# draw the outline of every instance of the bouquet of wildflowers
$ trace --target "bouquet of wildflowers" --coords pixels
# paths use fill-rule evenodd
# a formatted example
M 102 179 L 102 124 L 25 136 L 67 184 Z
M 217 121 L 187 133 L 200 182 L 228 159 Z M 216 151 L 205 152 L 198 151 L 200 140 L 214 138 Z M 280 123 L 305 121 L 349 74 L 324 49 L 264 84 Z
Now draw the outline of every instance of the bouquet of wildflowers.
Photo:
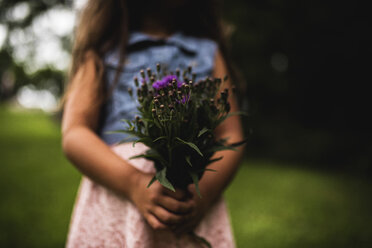
M 206 167 L 213 162 L 222 159 L 222 157 L 212 159 L 212 155 L 217 151 L 228 149 L 232 149 L 243 142 L 230 145 L 226 144 L 227 139 L 217 140 L 213 132 L 218 125 L 231 115 L 241 113 L 229 113 L 230 105 L 227 99 L 229 94 L 228 89 L 220 90 L 222 80 L 218 78 L 209 78 L 196 82 L 191 66 L 182 72 L 178 70 L 172 73 L 168 73 L 157 64 L 155 73 L 150 69 L 140 71 L 142 79 L 134 78 L 137 89 L 136 93 L 139 104 L 138 110 L 140 114 L 133 120 L 122 120 L 127 123 L 126 129 L 119 131 L 137 137 L 133 144 L 139 142 L 144 144 L 149 148 L 145 153 L 130 158 L 145 158 L 154 162 L 157 173 L 149 183 L 148 188 L 156 179 L 165 187 L 173 191 L 177 188 L 184 189 L 193 182 L 200 197 L 198 183 L 204 172 L 210 170 Z M 129 93 L 133 96 L 133 89 L 129 88 Z

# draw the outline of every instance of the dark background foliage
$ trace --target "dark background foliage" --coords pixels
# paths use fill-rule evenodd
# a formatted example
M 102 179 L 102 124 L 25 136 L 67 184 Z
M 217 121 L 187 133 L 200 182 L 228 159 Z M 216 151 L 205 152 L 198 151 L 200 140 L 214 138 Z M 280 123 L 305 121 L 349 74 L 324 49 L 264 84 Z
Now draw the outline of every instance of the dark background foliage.
M 231 38 L 233 55 L 247 80 L 247 97 L 249 101 L 251 117 L 248 123 L 252 128 L 251 141 L 247 150 L 248 156 L 269 157 L 282 160 L 288 160 L 337 168 L 351 168 L 357 170 L 370 170 L 372 161 L 371 124 L 369 116 L 370 96 L 366 85 L 371 82 L 370 70 L 371 46 L 371 39 L 368 35 L 368 10 L 357 2 L 311 1 L 265 1 L 233 1 L 225 2 L 226 17 L 236 29 Z

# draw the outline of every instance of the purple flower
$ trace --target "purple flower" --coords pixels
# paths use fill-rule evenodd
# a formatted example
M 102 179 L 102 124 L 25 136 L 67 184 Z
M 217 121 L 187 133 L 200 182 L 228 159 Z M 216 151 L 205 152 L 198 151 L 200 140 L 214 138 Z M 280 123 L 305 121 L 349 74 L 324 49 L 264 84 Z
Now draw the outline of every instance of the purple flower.
M 185 104 L 190 100 L 190 94 L 186 94 L 188 95 L 183 95 L 182 99 L 180 100 L 176 100 L 178 103 Z
M 153 83 L 152 87 L 157 90 L 163 89 L 164 88 L 170 85 L 171 85 L 172 81 L 175 80 L 176 80 L 178 89 L 179 87 L 180 89 L 183 83 L 184 82 L 178 81 L 177 75 L 167 75 L 161 80 L 159 80 Z
M 159 90 L 165 87 L 166 87 L 166 85 L 164 81 L 162 80 L 158 81 L 157 81 L 153 83 L 152 87 L 157 90 Z
M 178 81 L 177 76 L 173 75 L 168 75 L 164 77 L 163 80 L 166 84 L 170 83 L 175 79 L 177 81 Z

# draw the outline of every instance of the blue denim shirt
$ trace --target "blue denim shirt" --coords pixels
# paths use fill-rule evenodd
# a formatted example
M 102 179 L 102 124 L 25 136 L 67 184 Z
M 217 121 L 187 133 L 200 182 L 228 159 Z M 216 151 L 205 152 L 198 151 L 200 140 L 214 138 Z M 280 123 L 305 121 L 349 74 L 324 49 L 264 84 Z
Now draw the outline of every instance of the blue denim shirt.
M 133 120 L 136 114 L 138 104 L 128 93 L 128 87 L 132 87 L 134 94 L 136 100 L 135 91 L 134 76 L 140 77 L 139 70 L 149 68 L 156 71 L 156 63 L 166 65 L 169 71 L 174 71 L 178 68 L 182 70 L 191 65 L 196 75 L 196 80 L 210 76 L 214 67 L 214 62 L 217 46 L 216 42 L 209 39 L 187 36 L 179 32 L 174 34 L 166 39 L 160 39 L 152 37 L 140 32 L 134 32 L 129 35 L 128 45 L 126 53 L 126 59 L 123 70 L 119 76 L 119 80 L 110 97 L 103 107 L 101 118 L 101 125 L 98 134 L 106 143 L 110 145 L 119 142 L 123 139 L 128 137 L 124 134 L 108 134 L 108 132 L 123 129 L 123 123 L 119 120 L 124 119 Z M 119 62 L 119 50 L 117 49 L 106 54 L 103 59 L 106 73 L 106 80 L 108 89 L 112 85 Z

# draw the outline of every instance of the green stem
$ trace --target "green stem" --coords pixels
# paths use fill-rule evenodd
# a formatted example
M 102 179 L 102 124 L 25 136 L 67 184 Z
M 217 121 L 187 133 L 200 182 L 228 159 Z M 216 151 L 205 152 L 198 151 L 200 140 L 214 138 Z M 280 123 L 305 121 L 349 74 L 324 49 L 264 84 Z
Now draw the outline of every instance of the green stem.
M 192 231 L 189 233 L 191 237 L 195 238 L 198 242 L 204 245 L 209 248 L 212 248 L 211 244 L 204 238 L 198 235 L 193 231 Z

